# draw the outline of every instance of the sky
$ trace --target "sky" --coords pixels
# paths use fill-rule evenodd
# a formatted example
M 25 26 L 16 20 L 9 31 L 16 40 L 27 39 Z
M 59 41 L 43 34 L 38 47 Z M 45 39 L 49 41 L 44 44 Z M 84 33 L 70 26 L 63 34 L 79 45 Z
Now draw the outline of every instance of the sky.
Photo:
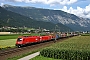
M 88 18 L 90 19 L 90 0 L 0 0 L 0 6 L 4 6 L 2 5 L 7 4 L 15 6 L 25 6 L 23 7 L 27 6 L 39 8 L 49 9 L 58 10 L 62 10 L 69 13 L 79 16 L 79 17 Z

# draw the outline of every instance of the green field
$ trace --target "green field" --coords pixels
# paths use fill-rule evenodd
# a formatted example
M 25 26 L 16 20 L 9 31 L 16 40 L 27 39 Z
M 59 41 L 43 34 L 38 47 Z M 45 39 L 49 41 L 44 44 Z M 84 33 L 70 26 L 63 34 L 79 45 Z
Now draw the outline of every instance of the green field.
M 14 47 L 16 42 L 16 39 L 8 39 L 6 40 L 0 40 L 0 48 L 12 47 Z
M 56 44 L 50 47 L 53 47 L 63 49 L 76 50 L 89 50 L 90 52 L 90 36 L 78 36 L 71 38 L 64 41 Z
M 69 58 L 67 58 L 67 60 L 74 59 L 75 60 L 76 57 L 76 60 L 78 60 L 78 59 L 82 59 L 82 60 L 87 59 L 88 60 L 89 59 L 89 57 L 84 58 L 83 56 L 89 56 L 89 53 L 90 53 L 90 36 L 76 36 L 77 37 L 70 38 L 58 43 L 58 42 L 56 44 L 54 44 L 52 46 L 49 47 L 44 49 L 44 48 L 42 52 L 43 54 L 42 55 L 46 56 L 46 57 L 43 57 L 43 56 L 38 56 L 34 58 L 32 60 L 38 60 L 39 59 L 39 60 L 44 60 L 44 58 L 45 58 L 46 60 L 49 60 L 50 58 L 48 59 L 48 57 L 47 56 L 49 56 L 49 57 L 52 56 L 52 54 L 56 54 L 54 57 L 57 55 L 59 57 L 62 56 L 61 58 L 66 58 L 66 57 L 69 57 Z M 51 58 L 52 60 L 56 60 Z M 62 54 L 59 56 L 59 54 Z M 63 56 L 63 55 L 66 55 L 66 56 Z M 68 54 L 68 55 L 65 54 Z M 58 54 L 58 55 L 57 54 Z M 69 56 L 68 56 L 69 55 Z M 57 58 L 57 57 L 56 57 Z

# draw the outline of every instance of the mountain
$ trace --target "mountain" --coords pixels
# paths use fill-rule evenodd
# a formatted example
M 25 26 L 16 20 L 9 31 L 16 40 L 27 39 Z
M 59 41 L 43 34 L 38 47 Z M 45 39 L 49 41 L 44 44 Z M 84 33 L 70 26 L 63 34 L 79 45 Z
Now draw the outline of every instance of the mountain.
M 72 30 L 66 26 L 64 26 L 64 25 L 59 23 L 55 24 L 49 22 L 37 21 L 28 17 L 22 15 L 9 11 L 5 10 L 4 8 L 0 7 L 0 27 L 5 26 L 19 27 L 23 27 L 24 26 L 32 28 L 40 28 L 38 27 L 51 30 L 55 30 L 56 25 L 58 25 L 58 27 L 62 28 L 59 30 L 63 31 L 67 31 Z
M 61 23 L 71 28 L 75 31 L 90 31 L 90 19 L 80 18 L 82 17 L 77 17 L 76 15 L 72 14 L 70 14 L 66 12 L 59 10 L 54 10 L 46 9 L 31 7 L 22 7 L 18 6 L 4 5 L 3 8 L 5 8 L 7 10 L 20 14 L 24 16 L 26 16 L 32 19 L 39 21 L 51 22 L 55 24 L 60 23 Z

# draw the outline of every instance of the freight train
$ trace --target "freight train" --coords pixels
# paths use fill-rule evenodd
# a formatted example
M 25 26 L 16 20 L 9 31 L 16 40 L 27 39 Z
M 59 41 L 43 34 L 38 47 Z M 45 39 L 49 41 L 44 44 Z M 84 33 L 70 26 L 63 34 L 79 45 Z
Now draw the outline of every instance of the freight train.
M 64 33 L 63 34 L 59 34 L 51 35 L 39 36 L 21 36 L 17 38 L 16 45 L 17 47 L 21 47 L 26 45 L 34 43 L 38 43 L 52 40 L 54 41 L 61 38 L 65 38 L 74 36 L 74 34 L 72 35 L 73 34 L 68 35 Z

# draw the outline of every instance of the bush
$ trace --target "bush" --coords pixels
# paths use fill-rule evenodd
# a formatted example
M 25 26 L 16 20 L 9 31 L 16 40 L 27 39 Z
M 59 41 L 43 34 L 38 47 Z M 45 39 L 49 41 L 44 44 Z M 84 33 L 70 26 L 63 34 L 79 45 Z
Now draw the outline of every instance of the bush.
M 40 56 L 41 55 L 45 57 L 48 57 L 56 59 L 71 60 L 89 60 L 90 58 L 90 51 L 86 51 L 72 50 L 68 50 L 62 49 L 50 48 L 46 48 L 44 49 L 40 52 Z

